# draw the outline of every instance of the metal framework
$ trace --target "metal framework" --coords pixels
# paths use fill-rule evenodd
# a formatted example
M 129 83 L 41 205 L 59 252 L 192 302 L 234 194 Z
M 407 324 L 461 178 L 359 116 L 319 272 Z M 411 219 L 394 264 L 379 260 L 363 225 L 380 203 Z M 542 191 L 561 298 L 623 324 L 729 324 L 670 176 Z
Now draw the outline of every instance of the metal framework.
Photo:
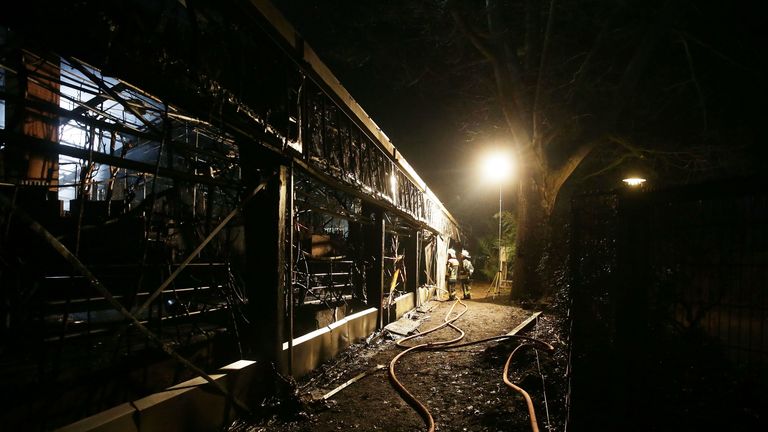
M 372 306 L 382 309 L 399 293 L 415 289 L 422 260 L 427 282 L 439 282 L 436 246 L 460 235 L 457 223 L 388 140 L 269 3 L 258 1 L 189 6 L 172 0 L 151 6 L 137 0 L 119 5 L 86 2 L 74 8 L 40 0 L 27 6 L 51 8 L 56 21 L 15 10 L 0 21 L 0 190 L 4 204 L 0 209 L 0 266 L 3 380 L 11 386 L 30 381 L 60 382 L 63 376 L 78 377 L 146 362 L 149 342 L 109 301 L 116 300 L 164 343 L 187 350 L 224 339 L 229 358 L 241 358 L 247 350 L 240 333 L 271 324 L 280 343 L 298 337 L 294 322 L 311 320 L 320 309 L 349 312 Z M 138 47 L 146 63 L 136 65 L 132 43 L 109 32 L 139 31 L 139 22 L 154 22 L 156 16 L 170 17 L 161 24 L 178 30 Z M 98 280 L 98 285 L 54 254 L 51 245 L 36 239 L 24 220 L 32 220 L 59 242 Z M 275 289 L 260 287 L 259 274 L 275 274 L 271 262 L 279 268 Z M 279 358 L 277 341 L 266 340 L 273 347 L 255 353 L 271 360 Z M 421 238 L 429 238 L 432 252 L 421 255 Z M 65 420 L 73 415 L 63 408 L 50 416 Z M 194 51 L 182 50 L 185 40 L 198 40 Z M 252 31 L 233 33 L 229 25 L 246 26 Z M 151 391 L 172 383 L 143 383 Z M 263 239 L 278 240 L 260 252 Z M 227 56 L 235 41 L 241 52 Z M 58 30 L 62 40 L 45 38 Z M 112 41 L 106 52 L 99 39 Z M 96 286 L 110 290 L 107 297 Z

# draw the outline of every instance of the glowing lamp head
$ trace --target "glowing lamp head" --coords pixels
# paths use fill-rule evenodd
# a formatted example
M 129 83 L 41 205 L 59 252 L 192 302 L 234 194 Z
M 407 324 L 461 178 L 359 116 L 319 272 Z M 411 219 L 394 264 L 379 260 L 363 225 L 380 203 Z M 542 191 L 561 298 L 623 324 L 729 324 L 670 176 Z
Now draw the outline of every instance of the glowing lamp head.
M 500 183 L 509 178 L 513 167 L 511 155 L 505 152 L 494 152 L 496 153 L 491 153 L 485 156 L 483 160 L 483 173 L 485 178 L 490 181 L 496 183 Z
M 637 187 L 641 186 L 646 182 L 646 178 L 634 177 L 630 177 L 622 180 L 626 184 L 631 187 Z

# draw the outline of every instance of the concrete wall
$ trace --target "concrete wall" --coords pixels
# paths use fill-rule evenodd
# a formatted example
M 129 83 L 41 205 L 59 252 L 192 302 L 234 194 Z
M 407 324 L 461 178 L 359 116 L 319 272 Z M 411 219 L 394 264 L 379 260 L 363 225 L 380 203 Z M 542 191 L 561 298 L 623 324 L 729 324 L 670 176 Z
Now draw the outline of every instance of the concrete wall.
M 198 377 L 171 387 L 163 391 L 132 402 L 122 404 L 59 429 L 58 432 L 190 432 L 219 430 L 234 419 L 234 411 L 223 396 L 214 391 L 202 378 Z M 295 339 L 293 343 L 293 377 L 301 377 L 354 343 L 367 337 L 375 331 L 378 319 L 377 308 L 370 308 L 342 319 L 332 324 Z M 259 379 L 260 372 L 255 361 L 241 360 L 224 367 L 211 376 L 242 401 L 249 403 L 249 387 Z M 399 316 L 414 307 L 415 295 L 410 293 L 398 298 L 397 303 L 390 309 Z M 285 342 L 282 353 L 286 362 L 290 353 L 289 344 Z
M 293 340 L 292 355 L 292 376 L 299 378 L 314 369 L 322 363 L 333 358 L 340 352 L 354 343 L 367 337 L 377 329 L 378 311 L 375 307 L 368 309 L 346 317 L 334 323 Z M 292 350 L 287 341 L 283 345 L 284 361 L 288 364 Z
M 386 324 L 392 323 L 400 318 L 407 312 L 415 308 L 416 306 L 416 295 L 413 293 L 406 293 L 396 298 L 393 304 L 388 308 L 384 309 L 386 313 Z
M 197 377 L 136 401 L 125 403 L 56 430 L 61 432 L 197 432 L 220 430 L 234 420 L 234 412 L 232 406 L 228 404 L 224 396 L 214 391 L 203 378 Z M 258 377 L 257 365 L 255 361 L 241 360 L 220 369 L 218 374 L 210 375 L 214 380 L 221 384 L 241 401 L 248 401 L 249 387 Z
M 416 307 L 422 306 L 435 296 L 436 292 L 436 286 L 422 286 L 418 288 L 417 287 Z

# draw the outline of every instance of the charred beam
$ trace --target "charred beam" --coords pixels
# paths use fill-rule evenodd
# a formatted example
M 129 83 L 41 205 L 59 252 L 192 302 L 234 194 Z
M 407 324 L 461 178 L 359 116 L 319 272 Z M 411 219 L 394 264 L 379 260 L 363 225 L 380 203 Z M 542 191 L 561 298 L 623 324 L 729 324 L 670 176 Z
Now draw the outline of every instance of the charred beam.
M 383 311 L 382 307 L 383 299 L 384 275 L 385 233 L 384 211 L 380 207 L 369 205 L 364 203 L 363 208 L 363 214 L 374 223 L 362 226 L 364 243 L 363 250 L 363 259 L 367 261 L 366 270 L 366 296 L 369 306 L 377 308 L 379 312 L 378 324 L 379 328 L 383 327 Z
M 28 136 L 16 134 L 5 130 L 0 130 L 0 141 L 4 142 L 17 141 L 25 142 L 30 149 L 48 154 L 59 154 L 85 160 L 91 156 L 89 150 L 68 146 Z M 138 172 L 154 174 L 156 167 L 151 164 L 109 155 L 104 153 L 93 151 L 92 160 L 96 163 L 133 170 Z M 158 171 L 159 176 L 185 181 L 229 188 L 238 186 L 231 182 L 193 174 L 186 172 L 160 167 Z

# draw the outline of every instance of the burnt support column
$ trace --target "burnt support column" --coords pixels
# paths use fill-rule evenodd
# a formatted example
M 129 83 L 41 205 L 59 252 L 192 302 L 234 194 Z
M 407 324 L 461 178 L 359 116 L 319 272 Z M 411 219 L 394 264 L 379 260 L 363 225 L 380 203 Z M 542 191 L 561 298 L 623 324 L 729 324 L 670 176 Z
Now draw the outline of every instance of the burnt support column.
M 293 289 L 294 275 L 294 263 L 296 259 L 294 247 L 294 238 L 295 182 L 295 167 L 292 161 L 289 170 L 289 176 L 287 180 L 287 188 L 286 192 L 287 206 L 287 212 L 286 216 L 288 224 L 286 233 L 288 245 L 287 256 L 288 261 L 285 267 L 288 271 L 284 278 L 287 288 L 282 292 L 287 292 L 287 298 L 285 304 L 287 304 L 287 333 L 284 338 L 288 340 L 288 345 L 287 372 L 293 377 L 294 369 L 294 307 L 295 302 Z
M 384 278 L 384 266 L 383 266 L 385 230 L 385 224 L 383 216 L 383 210 L 378 207 L 365 203 L 363 205 L 363 214 L 371 220 L 372 224 L 363 226 L 364 247 L 363 258 L 368 264 L 366 270 L 366 296 L 369 307 L 374 307 L 378 309 L 378 328 L 383 327 L 383 311 L 382 306 Z
M 282 345 L 284 340 L 285 290 L 285 273 L 286 219 L 290 168 L 280 164 L 275 175 L 265 171 L 268 181 L 267 185 L 245 208 L 246 269 L 245 274 L 248 303 L 249 319 L 251 323 L 247 344 L 249 353 L 263 361 L 276 364 L 277 370 L 286 373 L 287 366 L 282 361 Z M 261 176 L 251 174 L 245 178 L 245 182 L 251 190 L 262 180 Z
M 59 104 L 59 84 L 57 79 L 60 74 L 57 57 L 49 61 L 17 50 L 11 57 L 11 62 L 18 72 L 6 74 L 6 91 L 12 95 L 6 107 L 6 129 L 16 133 L 53 142 L 58 144 L 58 117 L 39 108 L 39 105 L 48 104 L 55 107 Z M 51 185 L 50 191 L 52 195 L 56 195 L 58 180 L 58 155 L 53 153 L 41 153 L 26 149 L 24 144 L 12 141 L 6 151 L 6 170 L 15 178 L 11 179 L 17 183 L 40 185 Z
M 410 235 L 404 239 L 405 257 L 405 268 L 407 278 L 405 288 L 407 292 L 417 293 L 420 256 L 419 252 L 420 248 L 420 230 L 413 230 Z
M 10 36 L 0 34 L 0 41 L 9 48 L 6 61 L 16 72 L 6 72 L 5 77 L 4 89 L 7 94 L 6 103 L 5 129 L 14 134 L 43 140 L 57 144 L 59 140 L 58 116 L 48 113 L 49 107 L 57 107 L 59 103 L 59 59 L 55 57 L 44 59 L 23 51 L 16 46 L 16 40 L 7 40 Z M 4 160 L 3 180 L 14 184 L 44 186 L 50 187 L 25 188 L 16 203 L 29 209 L 35 218 L 45 220 L 49 216 L 59 217 L 58 199 L 58 154 L 54 152 L 30 149 L 24 140 L 10 138 L 1 153 Z M 41 209 L 40 201 L 51 200 Z M 34 204 L 25 205 L 28 199 Z

